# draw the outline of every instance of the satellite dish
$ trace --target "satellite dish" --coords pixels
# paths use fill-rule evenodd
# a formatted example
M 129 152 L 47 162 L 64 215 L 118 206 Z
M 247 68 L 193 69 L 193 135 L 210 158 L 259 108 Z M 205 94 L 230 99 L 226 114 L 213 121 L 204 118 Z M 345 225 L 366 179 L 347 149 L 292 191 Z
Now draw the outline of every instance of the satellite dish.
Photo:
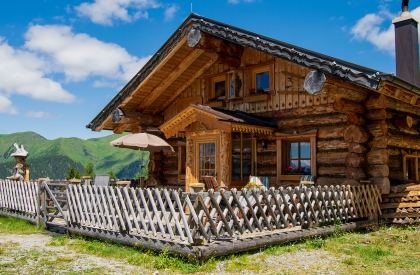
M 118 123 L 124 115 L 122 111 L 118 108 L 116 109 L 112 112 L 112 120 L 114 123 Z
M 326 79 L 325 74 L 319 71 L 310 71 L 305 78 L 304 83 L 304 89 L 311 95 L 321 91 L 325 83 Z
M 198 30 L 194 28 L 193 28 L 189 31 L 188 36 L 188 40 L 187 42 L 189 47 L 193 47 L 197 45 L 201 38 L 201 32 Z

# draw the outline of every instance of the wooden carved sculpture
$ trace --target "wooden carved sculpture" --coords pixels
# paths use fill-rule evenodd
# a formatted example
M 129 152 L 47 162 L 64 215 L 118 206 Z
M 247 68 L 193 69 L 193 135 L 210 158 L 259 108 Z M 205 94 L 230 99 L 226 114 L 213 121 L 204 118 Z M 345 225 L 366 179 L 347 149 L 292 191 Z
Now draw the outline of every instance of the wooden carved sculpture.
M 28 152 L 24 149 L 23 145 L 21 145 L 20 149 L 16 143 L 14 143 L 14 147 L 17 148 L 15 152 L 10 155 L 15 158 L 16 162 L 16 164 L 14 168 L 14 174 L 11 176 L 6 178 L 13 180 L 24 181 L 29 181 L 29 165 L 25 164 L 26 159 L 28 155 Z

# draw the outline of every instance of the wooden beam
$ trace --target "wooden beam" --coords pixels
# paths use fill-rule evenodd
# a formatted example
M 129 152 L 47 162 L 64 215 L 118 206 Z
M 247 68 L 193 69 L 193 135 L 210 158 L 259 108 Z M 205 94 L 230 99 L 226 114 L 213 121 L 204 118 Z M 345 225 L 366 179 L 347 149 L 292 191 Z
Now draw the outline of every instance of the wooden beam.
M 134 125 L 136 126 L 131 126 L 131 133 L 134 133 L 132 134 L 137 133 L 141 133 L 141 131 L 142 127 L 140 126 Z
M 153 112 L 153 114 L 158 114 L 165 110 L 169 105 L 173 103 L 180 94 L 193 83 L 210 67 L 218 60 L 218 56 L 217 54 L 213 54 L 208 62 L 202 67 L 186 82 L 173 94 L 171 98 Z
M 187 44 L 191 47 L 201 49 L 210 52 L 217 53 L 221 55 L 221 62 L 224 58 L 228 57 L 236 59 L 240 61 L 242 56 L 244 51 L 244 47 L 242 46 L 206 33 L 200 31 L 195 29 L 191 29 L 188 35 L 189 39 Z M 240 66 L 240 62 L 239 63 L 236 67 Z
M 204 50 L 199 49 L 195 49 L 167 76 L 157 87 L 156 87 L 150 92 L 142 102 L 138 105 L 136 109 L 140 111 L 151 105 L 179 76 L 196 60 L 204 53 Z
M 153 77 L 156 72 L 162 69 L 166 64 L 187 41 L 187 36 L 185 36 L 171 51 L 164 59 L 160 61 L 156 67 L 147 76 L 132 93 L 131 95 L 124 100 L 120 106 L 124 106 L 127 102 L 129 102 L 134 94 L 138 93 L 142 86 L 146 83 L 147 83 L 150 78 Z
M 128 111 L 125 111 L 119 122 L 117 123 L 122 124 L 129 124 L 133 125 L 133 124 L 141 126 L 152 126 L 156 127 L 162 124 L 164 121 L 163 117 L 159 115 L 148 114 L 144 113 Z
M 98 132 L 99 132 L 104 129 L 106 124 L 110 122 L 111 122 L 111 116 L 108 116 L 102 123 L 102 124 L 97 127 L 96 127 L 95 131 Z
M 121 134 L 128 128 L 129 124 L 118 124 L 118 126 L 113 128 L 114 135 L 115 134 Z

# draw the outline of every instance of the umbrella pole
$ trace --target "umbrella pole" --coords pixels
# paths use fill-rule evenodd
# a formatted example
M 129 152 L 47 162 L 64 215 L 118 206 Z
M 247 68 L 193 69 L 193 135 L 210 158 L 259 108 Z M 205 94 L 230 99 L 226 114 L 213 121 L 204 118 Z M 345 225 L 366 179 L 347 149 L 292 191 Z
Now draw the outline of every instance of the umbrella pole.
M 143 160 L 143 156 L 144 152 L 140 147 L 141 153 L 142 151 L 141 155 L 140 170 L 139 176 L 140 188 L 144 187 L 143 186 L 142 177 L 142 172 Z

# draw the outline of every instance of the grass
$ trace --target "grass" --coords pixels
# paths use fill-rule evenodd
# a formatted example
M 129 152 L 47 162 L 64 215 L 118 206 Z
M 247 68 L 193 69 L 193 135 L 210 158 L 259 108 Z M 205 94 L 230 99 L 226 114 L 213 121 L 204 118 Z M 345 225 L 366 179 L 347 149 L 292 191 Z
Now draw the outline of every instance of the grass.
M 115 260 L 136 266 L 151 273 L 155 270 L 159 270 L 167 274 L 202 274 L 226 272 L 232 274 L 243 273 L 246 269 L 246 273 L 283 274 L 312 273 L 326 274 L 330 273 L 341 274 L 420 274 L 420 246 L 418 241 L 420 237 L 420 228 L 415 226 L 402 227 L 390 226 L 384 226 L 376 231 L 367 230 L 355 232 L 343 232 L 338 225 L 337 230 L 329 237 L 316 237 L 283 245 L 272 245 L 259 250 L 211 259 L 203 263 L 171 254 L 166 250 L 158 252 L 143 249 L 139 247 L 129 247 L 105 241 L 94 240 L 80 236 L 70 238 L 63 236 L 52 238 L 48 245 L 70 251 L 74 251 L 78 255 L 86 254 L 102 257 L 106 259 Z M 75 259 L 71 256 L 61 256 L 57 258 L 52 258 L 36 251 L 24 252 L 15 257 L 17 261 L 7 262 L 0 262 L 0 274 L 6 274 L 1 270 L 11 270 L 20 266 L 36 263 L 31 272 L 37 272 L 43 270 L 42 274 L 53 274 L 54 268 L 58 267 L 62 270 L 68 270 L 69 274 L 74 274 L 69 267 Z M 0 217 L 0 234 L 30 234 L 41 233 L 34 226 L 18 219 Z M 93 267 L 85 270 L 83 274 L 106 274 L 106 270 L 102 267 Z M 9 254 L 7 246 L 13 244 L 0 244 L 0 258 Z
M 43 232 L 43 229 L 41 229 L 37 230 L 35 226 L 32 224 L 24 220 L 10 217 L 0 216 L 0 234 L 18 234 L 23 235 L 39 233 Z

